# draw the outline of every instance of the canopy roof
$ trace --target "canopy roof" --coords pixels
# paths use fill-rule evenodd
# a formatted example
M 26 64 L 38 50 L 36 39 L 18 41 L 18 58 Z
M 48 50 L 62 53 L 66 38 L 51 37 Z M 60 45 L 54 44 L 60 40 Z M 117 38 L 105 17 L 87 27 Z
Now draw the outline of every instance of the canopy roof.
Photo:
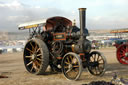
M 34 27 L 38 27 L 40 25 L 45 25 L 46 23 L 46 19 L 41 19 L 43 20 L 33 21 L 24 23 L 19 25 L 18 28 L 21 29 L 28 29 Z
M 47 19 L 43 19 L 41 20 L 29 22 L 21 24 L 17 27 L 20 29 L 29 29 L 35 27 L 41 26 L 45 26 L 46 27 L 46 31 L 52 30 L 53 29 L 59 24 L 61 24 L 65 26 L 72 26 L 72 22 L 68 19 L 63 17 L 58 16 L 56 17 L 52 17 Z

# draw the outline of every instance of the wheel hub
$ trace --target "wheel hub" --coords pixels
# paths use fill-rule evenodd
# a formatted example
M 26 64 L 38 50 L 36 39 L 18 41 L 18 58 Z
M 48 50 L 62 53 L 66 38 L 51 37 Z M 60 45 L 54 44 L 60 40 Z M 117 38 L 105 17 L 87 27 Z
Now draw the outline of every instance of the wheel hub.
M 36 59 L 36 54 L 33 54 L 32 57 L 32 61 L 35 61 Z
M 99 64 L 96 60 L 95 62 L 91 62 L 90 65 L 93 67 L 95 67 L 99 65 Z
M 68 68 L 71 69 L 72 69 L 73 65 L 72 67 L 72 64 L 69 64 Z
M 128 57 L 128 52 L 127 53 L 126 51 L 125 56 Z

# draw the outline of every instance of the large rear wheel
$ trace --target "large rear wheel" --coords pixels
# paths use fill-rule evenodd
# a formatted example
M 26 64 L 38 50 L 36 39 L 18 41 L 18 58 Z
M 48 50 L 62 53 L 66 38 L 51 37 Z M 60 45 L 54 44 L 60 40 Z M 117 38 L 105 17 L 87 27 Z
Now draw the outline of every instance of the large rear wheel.
M 46 45 L 42 40 L 38 39 L 32 39 L 28 41 L 25 46 L 24 51 L 23 57 L 24 61 L 24 64 L 28 72 L 29 72 L 33 74 L 44 74 L 44 73 L 48 66 L 49 62 L 49 53 L 48 49 Z
M 82 63 L 80 58 L 76 53 L 70 52 L 68 53 L 64 56 L 64 57 L 62 61 L 62 71 L 65 77 L 69 80 L 77 80 L 80 76 L 82 72 Z

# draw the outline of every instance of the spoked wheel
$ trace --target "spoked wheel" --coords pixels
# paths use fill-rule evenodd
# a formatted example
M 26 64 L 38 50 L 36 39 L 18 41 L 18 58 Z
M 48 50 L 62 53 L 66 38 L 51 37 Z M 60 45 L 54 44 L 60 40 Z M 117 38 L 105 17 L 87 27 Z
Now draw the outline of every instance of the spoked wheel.
M 71 53 L 67 53 L 64 57 L 62 61 L 62 71 L 65 77 L 70 80 L 77 80 L 80 76 L 82 72 L 82 63 L 80 58 L 77 54 L 70 52 Z
M 124 44 L 120 46 L 117 48 L 117 57 L 118 61 L 122 64 L 128 64 L 128 44 Z
M 104 73 L 106 69 L 106 62 L 107 64 L 106 59 L 104 56 L 104 55 L 97 51 L 94 51 L 90 53 L 90 59 L 88 69 L 91 74 L 97 76 L 102 76 Z
M 32 73 L 33 74 L 44 74 L 45 70 L 46 70 L 49 63 L 49 53 L 48 49 L 46 45 L 42 40 L 38 39 L 32 39 L 28 41 L 25 46 L 24 51 L 24 55 L 23 56 L 24 60 L 24 64 L 28 72 Z

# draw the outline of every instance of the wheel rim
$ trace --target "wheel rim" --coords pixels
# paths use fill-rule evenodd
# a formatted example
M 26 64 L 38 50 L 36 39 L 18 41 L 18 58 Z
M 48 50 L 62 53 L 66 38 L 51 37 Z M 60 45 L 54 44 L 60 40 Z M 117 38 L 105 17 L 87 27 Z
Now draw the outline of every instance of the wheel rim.
M 39 70 L 41 66 L 41 60 L 42 54 L 41 49 L 40 49 L 38 44 L 37 43 L 33 41 L 29 41 L 26 45 L 24 51 L 24 63 L 27 70 L 31 73 L 37 73 Z
M 117 58 L 120 63 L 124 64 L 128 64 L 128 44 L 124 44 L 120 46 L 117 50 Z
M 77 80 L 79 78 L 82 71 L 81 68 L 82 68 L 81 61 L 75 56 L 71 54 L 69 54 L 65 56 L 62 62 L 63 62 L 62 65 L 62 70 L 64 74 L 65 77 L 70 80 Z
M 88 68 L 90 73 L 97 76 L 99 75 L 103 75 L 104 71 L 105 73 L 106 62 L 105 58 L 101 53 L 97 52 L 92 52 L 90 58 L 90 63 L 89 61 L 90 64 Z

